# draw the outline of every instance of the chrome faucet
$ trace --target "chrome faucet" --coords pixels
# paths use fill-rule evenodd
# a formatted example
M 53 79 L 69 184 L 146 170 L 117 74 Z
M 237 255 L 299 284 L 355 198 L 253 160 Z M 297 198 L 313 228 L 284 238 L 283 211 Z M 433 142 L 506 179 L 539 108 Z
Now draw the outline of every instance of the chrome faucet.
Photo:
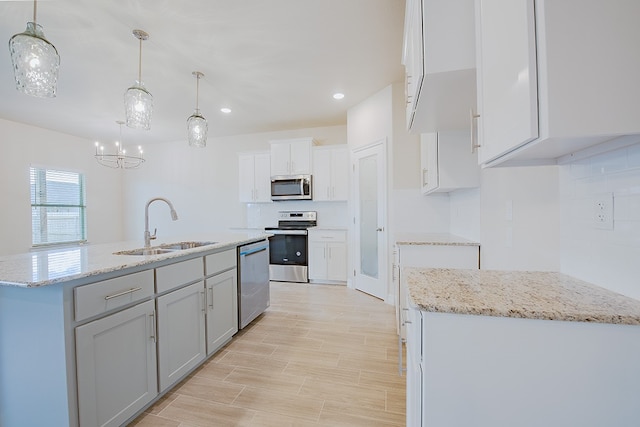
M 148 211 L 151 203 L 158 200 L 164 201 L 170 208 L 170 212 L 172 220 L 174 221 L 178 219 L 178 216 L 172 204 L 168 199 L 161 197 L 155 197 L 148 201 L 145 207 L 145 229 L 144 234 L 145 248 L 150 247 L 150 241 L 156 238 L 157 227 L 154 231 L 153 236 L 149 230 L 149 215 Z

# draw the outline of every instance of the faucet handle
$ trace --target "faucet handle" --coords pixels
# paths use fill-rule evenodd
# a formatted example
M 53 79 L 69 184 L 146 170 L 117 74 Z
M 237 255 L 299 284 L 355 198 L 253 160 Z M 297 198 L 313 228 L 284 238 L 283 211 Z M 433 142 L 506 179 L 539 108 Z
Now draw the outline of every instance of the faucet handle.
M 149 236 L 150 240 L 153 240 L 157 238 L 156 234 L 157 232 L 157 228 L 154 228 L 154 232 L 153 234 Z

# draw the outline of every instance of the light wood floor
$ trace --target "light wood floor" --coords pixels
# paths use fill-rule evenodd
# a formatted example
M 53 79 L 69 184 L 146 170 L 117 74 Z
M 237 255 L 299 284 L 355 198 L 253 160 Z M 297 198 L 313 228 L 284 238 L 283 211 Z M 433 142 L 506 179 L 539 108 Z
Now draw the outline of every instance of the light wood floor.
M 271 282 L 271 307 L 249 326 L 236 335 L 230 343 L 131 424 L 140 427 L 253 426 L 405 426 L 405 377 L 398 376 L 397 363 L 398 352 L 394 308 L 375 298 L 343 286 L 317 285 Z

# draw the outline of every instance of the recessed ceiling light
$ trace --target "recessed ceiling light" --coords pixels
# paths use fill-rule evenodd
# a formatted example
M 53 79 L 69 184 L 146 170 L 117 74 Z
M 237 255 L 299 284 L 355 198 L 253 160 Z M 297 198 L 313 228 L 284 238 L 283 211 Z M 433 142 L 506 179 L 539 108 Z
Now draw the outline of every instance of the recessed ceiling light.
M 333 93 L 333 98 L 337 100 L 339 100 L 343 99 L 345 95 L 342 93 L 335 93 L 334 95 Z
M 224 107 L 220 109 L 220 111 L 226 114 L 231 113 L 231 109 L 226 107 Z

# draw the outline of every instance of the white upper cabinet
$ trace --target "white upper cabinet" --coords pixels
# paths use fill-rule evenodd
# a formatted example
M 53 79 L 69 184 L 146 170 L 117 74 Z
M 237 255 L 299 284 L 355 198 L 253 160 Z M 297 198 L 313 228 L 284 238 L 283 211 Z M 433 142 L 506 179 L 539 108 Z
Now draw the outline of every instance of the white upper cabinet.
M 239 198 L 240 202 L 252 203 L 271 202 L 270 193 L 270 156 L 268 152 L 263 153 L 239 153 Z
M 298 139 L 291 139 L 270 141 L 271 147 L 271 155 L 270 170 L 272 176 L 285 175 L 299 175 L 312 173 L 312 146 L 316 142 L 311 138 L 300 138 Z
M 421 134 L 422 191 L 424 195 L 436 192 L 450 192 L 457 189 L 478 187 L 480 183 L 480 169 L 477 163 L 477 155 L 471 152 L 469 131 L 450 131 L 437 133 Z
M 553 159 L 619 136 L 640 133 L 640 110 L 638 102 L 640 98 L 640 57 L 636 54 L 640 40 L 640 26 L 636 25 L 640 12 L 640 2 L 624 0 L 603 1 L 599 0 L 476 0 L 477 130 L 480 163 L 490 166 L 512 159 L 527 162 Z
M 403 59 L 406 71 L 407 128 L 414 132 L 429 132 L 445 130 L 465 129 L 469 127 L 469 109 L 476 105 L 475 46 L 474 7 L 473 0 L 406 0 Z
M 313 152 L 313 200 L 318 201 L 345 201 L 348 199 L 349 167 L 349 153 L 348 148 L 344 145 L 334 146 L 314 147 Z

